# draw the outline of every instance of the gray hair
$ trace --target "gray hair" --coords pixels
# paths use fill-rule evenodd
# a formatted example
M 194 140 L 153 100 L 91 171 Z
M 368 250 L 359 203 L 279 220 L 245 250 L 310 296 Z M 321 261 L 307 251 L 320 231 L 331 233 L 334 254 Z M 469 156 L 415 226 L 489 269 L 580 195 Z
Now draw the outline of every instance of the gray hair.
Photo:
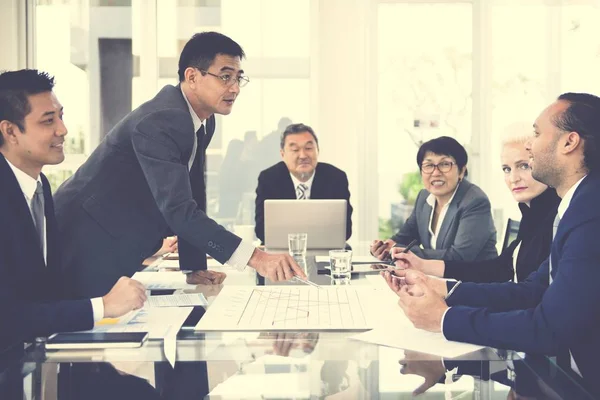
M 302 123 L 297 123 L 293 124 L 287 126 L 281 135 L 280 144 L 280 149 L 284 149 L 286 137 L 292 134 L 297 134 L 307 132 L 311 134 L 315 140 L 318 149 L 318 139 L 313 129 L 309 126 Z

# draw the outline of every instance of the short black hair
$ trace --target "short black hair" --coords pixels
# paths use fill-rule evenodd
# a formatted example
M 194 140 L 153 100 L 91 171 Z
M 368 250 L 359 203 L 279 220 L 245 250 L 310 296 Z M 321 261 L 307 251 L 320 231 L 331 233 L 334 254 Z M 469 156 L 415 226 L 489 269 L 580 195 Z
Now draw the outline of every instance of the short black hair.
M 25 130 L 24 123 L 24 119 L 31 111 L 31 106 L 27 96 L 52 91 L 54 86 L 54 78 L 47 73 L 33 69 L 24 69 L 16 71 L 5 71 L 0 73 L 0 121 L 6 120 L 11 122 L 18 126 L 21 131 Z M 0 148 L 4 143 L 4 139 L 0 133 Z
M 212 64 L 218 54 L 222 54 L 235 57 L 239 57 L 241 59 L 245 58 L 245 54 L 240 45 L 230 38 L 222 34 L 215 32 L 203 32 L 194 34 L 190 40 L 185 45 L 180 56 L 178 66 L 178 74 L 180 83 L 185 80 L 185 71 L 188 67 L 192 67 L 206 71 Z
M 417 159 L 417 164 L 420 170 L 425 155 L 429 152 L 439 155 L 449 156 L 455 159 L 459 171 L 468 164 L 468 156 L 466 150 L 458 141 L 451 137 L 446 136 L 442 136 L 428 141 L 422 144 L 418 151 L 416 159 Z M 465 171 L 465 176 L 467 176 L 467 171 Z
M 283 149 L 285 145 L 285 141 L 287 137 L 292 134 L 297 134 L 305 132 L 309 132 L 315 140 L 318 149 L 318 139 L 313 129 L 309 126 L 302 123 L 295 123 L 297 124 L 292 124 L 286 127 L 284 131 L 282 132 L 280 142 L 280 148 Z
M 584 139 L 584 165 L 589 172 L 595 171 L 599 168 L 600 164 L 598 148 L 598 142 L 600 139 L 600 97 L 591 94 L 583 93 L 563 93 L 557 99 L 570 103 L 567 109 L 555 117 L 554 122 L 556 127 L 565 132 L 576 132 Z

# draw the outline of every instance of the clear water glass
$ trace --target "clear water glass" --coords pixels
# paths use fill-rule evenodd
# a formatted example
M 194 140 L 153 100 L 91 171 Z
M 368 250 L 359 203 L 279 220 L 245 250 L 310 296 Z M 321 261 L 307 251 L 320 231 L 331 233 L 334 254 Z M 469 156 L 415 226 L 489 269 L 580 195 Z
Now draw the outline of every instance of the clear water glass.
M 289 254 L 295 259 L 305 259 L 307 251 L 307 233 L 289 233 L 288 236 L 288 240 Z
M 332 284 L 349 284 L 351 275 L 352 255 L 352 250 L 339 249 L 341 250 L 333 250 L 329 251 Z

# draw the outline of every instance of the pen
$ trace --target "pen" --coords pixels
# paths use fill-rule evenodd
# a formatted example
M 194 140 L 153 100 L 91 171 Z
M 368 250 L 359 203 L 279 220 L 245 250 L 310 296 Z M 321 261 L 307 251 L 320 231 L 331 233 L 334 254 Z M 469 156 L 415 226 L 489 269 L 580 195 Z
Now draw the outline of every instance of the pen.
M 319 289 L 321 289 L 322 288 L 318 285 L 306 279 L 300 278 L 300 277 L 295 275 L 293 278 L 294 279 L 305 284 L 310 285 Z
M 408 253 L 408 252 L 412 247 L 418 243 L 418 241 L 419 240 L 415 239 L 409 243 L 401 253 Z M 390 265 L 395 265 L 395 261 L 391 253 L 391 249 L 390 250 L 390 256 L 391 258 Z M 392 248 L 395 247 L 399 247 L 395 245 Z

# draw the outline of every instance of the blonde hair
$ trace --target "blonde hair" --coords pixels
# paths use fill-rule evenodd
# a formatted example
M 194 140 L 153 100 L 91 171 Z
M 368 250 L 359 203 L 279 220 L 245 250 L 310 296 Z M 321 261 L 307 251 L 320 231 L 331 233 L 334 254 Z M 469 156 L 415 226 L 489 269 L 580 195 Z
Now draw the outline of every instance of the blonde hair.
M 524 143 L 528 140 L 532 138 L 533 134 L 533 129 L 532 124 L 522 121 L 517 121 L 519 122 L 514 122 L 505 127 L 502 133 L 501 138 L 501 142 L 502 146 L 509 144 L 518 143 Z

